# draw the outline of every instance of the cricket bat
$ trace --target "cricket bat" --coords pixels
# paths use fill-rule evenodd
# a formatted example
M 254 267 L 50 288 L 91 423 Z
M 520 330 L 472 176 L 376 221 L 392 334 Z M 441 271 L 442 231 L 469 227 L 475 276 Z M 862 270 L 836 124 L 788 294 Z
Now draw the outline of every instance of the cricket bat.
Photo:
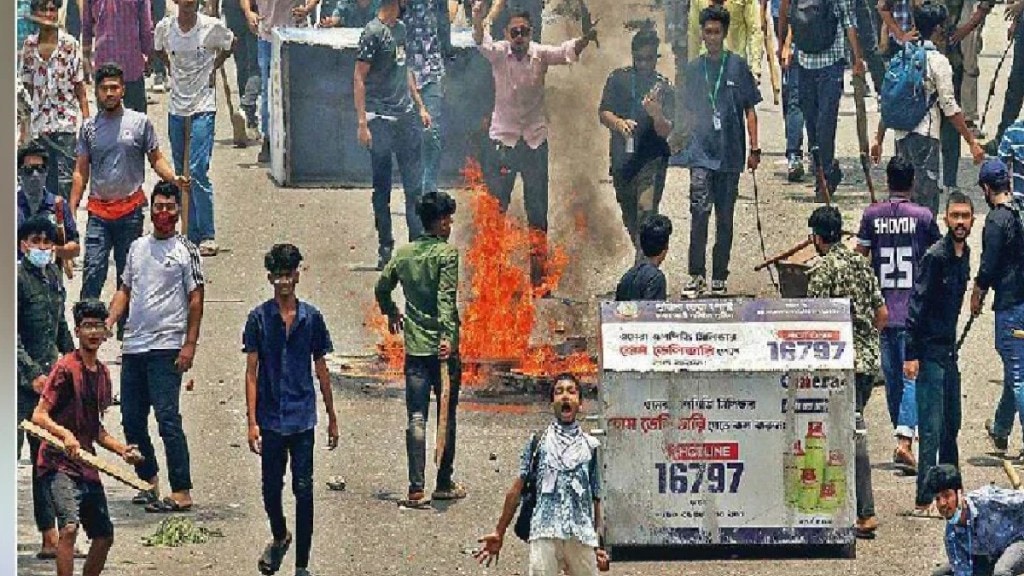
M 136 489 L 146 491 L 153 490 L 153 485 L 138 478 L 134 472 L 107 462 L 83 449 L 78 451 L 78 461 L 127 485 Z M 53 434 L 41 427 L 34 424 L 26 419 L 19 426 L 28 433 L 41 439 L 56 448 L 63 450 L 65 449 L 64 443 Z
M 445 450 L 447 437 L 448 421 L 448 415 L 450 403 L 450 383 L 449 364 L 447 360 L 442 360 L 440 366 L 441 384 L 442 388 L 439 405 L 439 410 L 435 440 L 435 452 L 434 457 L 435 465 L 439 466 Z
M 1004 471 L 1007 475 L 1013 488 L 1018 490 L 1021 489 L 1022 483 L 1021 479 L 1017 471 L 1010 460 L 1003 459 L 1002 464 Z
M 191 149 L 192 115 L 184 117 L 184 132 L 183 167 L 182 176 L 186 179 L 190 179 L 190 153 Z M 190 201 L 190 186 L 187 190 L 182 190 L 182 202 L 181 229 L 183 235 L 187 236 L 189 229 Z

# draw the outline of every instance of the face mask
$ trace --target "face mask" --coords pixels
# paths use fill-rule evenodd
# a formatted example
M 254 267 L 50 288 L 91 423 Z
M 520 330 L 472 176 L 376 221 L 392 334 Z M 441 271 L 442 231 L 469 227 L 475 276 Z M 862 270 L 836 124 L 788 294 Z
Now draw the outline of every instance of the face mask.
M 960 525 L 962 518 L 962 507 L 958 506 L 955 511 L 952 517 L 948 521 L 949 525 L 953 526 Z
M 52 250 L 46 250 L 35 248 L 30 248 L 26 257 L 30 263 L 39 268 L 43 268 L 49 264 L 52 260 Z
M 42 197 L 44 191 L 45 177 L 45 173 L 23 170 L 21 173 L 21 182 L 22 188 L 28 199 L 33 201 L 33 204 L 38 204 Z
M 165 211 L 153 213 L 151 219 L 154 225 L 156 231 L 162 235 L 170 235 L 174 230 L 177 220 L 177 214 Z

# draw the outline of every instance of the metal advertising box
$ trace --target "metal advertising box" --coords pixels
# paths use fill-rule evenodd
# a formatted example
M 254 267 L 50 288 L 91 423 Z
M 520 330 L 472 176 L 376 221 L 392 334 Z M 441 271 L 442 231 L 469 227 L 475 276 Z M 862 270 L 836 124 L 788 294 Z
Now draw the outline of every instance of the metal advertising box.
M 601 380 L 598 393 L 605 436 L 602 442 L 605 536 L 608 548 L 710 545 L 822 545 L 844 547 L 846 555 L 852 553 L 854 514 L 854 353 L 849 300 L 741 300 L 721 299 L 683 302 L 606 302 L 601 305 Z

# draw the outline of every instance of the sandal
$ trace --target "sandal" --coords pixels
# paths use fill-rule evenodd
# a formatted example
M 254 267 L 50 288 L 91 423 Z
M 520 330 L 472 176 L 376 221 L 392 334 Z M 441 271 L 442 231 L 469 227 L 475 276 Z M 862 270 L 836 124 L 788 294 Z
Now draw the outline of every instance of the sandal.
M 275 574 L 279 569 L 292 541 L 292 534 L 288 533 L 284 541 L 280 543 L 276 541 L 271 541 L 266 547 L 258 562 L 258 568 L 261 573 L 267 576 Z
M 942 517 L 934 513 L 931 505 L 925 507 L 916 507 L 912 510 L 902 513 L 901 516 L 918 519 L 938 519 Z
M 399 501 L 399 505 L 403 507 L 415 509 L 420 509 L 428 507 L 430 504 L 430 500 L 426 498 L 424 491 L 409 492 L 407 499 Z
M 142 490 L 138 492 L 136 496 L 132 498 L 131 503 L 138 505 L 148 505 L 153 503 L 159 501 L 159 497 L 155 489 L 151 490 Z
M 162 500 L 152 502 L 145 507 L 145 511 L 149 513 L 165 513 L 188 512 L 192 509 L 192 504 L 186 505 L 182 505 L 170 497 L 166 497 Z
M 41 560 L 54 560 L 57 556 L 56 550 L 42 549 L 36 554 L 35 558 Z M 88 557 L 87 552 L 77 547 L 76 546 L 73 557 L 77 559 L 83 559 Z
M 467 495 L 467 491 L 465 487 L 458 483 L 453 483 L 448 489 L 441 489 L 435 490 L 432 494 L 432 499 L 437 500 L 456 500 L 465 498 Z

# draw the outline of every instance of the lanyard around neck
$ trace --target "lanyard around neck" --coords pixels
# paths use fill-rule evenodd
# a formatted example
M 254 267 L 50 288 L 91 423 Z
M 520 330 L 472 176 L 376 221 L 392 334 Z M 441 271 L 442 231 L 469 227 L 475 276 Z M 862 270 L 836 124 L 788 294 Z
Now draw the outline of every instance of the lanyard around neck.
M 728 52 L 723 50 L 722 57 L 716 81 L 715 80 L 713 91 L 709 91 L 708 96 L 710 102 L 713 109 L 717 109 L 717 100 L 728 57 Z M 711 82 L 708 72 L 707 63 L 709 58 L 705 57 L 703 64 L 703 69 L 707 85 L 710 86 Z

